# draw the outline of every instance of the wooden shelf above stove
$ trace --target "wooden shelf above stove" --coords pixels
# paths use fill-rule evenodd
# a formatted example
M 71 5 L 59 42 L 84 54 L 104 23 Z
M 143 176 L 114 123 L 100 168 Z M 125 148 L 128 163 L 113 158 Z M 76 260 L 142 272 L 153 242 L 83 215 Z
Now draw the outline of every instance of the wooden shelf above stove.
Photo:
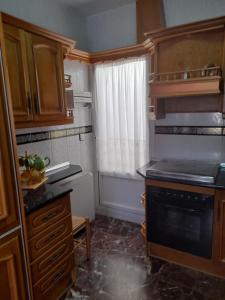
M 166 97 L 194 96 L 199 95 L 220 94 L 221 88 L 220 90 L 222 78 L 221 76 L 222 72 L 220 67 L 216 66 L 211 67 L 205 66 L 204 68 L 198 69 L 194 69 L 186 71 L 171 72 L 154 74 L 150 74 L 150 91 L 152 97 L 162 98 Z
M 184 79 L 174 80 L 162 81 L 158 81 L 150 82 L 150 86 L 151 96 L 159 98 L 171 97 L 188 96 L 206 95 L 213 94 L 220 94 L 222 89 L 220 89 L 222 78 L 219 76 L 210 76 L 202 78 Z

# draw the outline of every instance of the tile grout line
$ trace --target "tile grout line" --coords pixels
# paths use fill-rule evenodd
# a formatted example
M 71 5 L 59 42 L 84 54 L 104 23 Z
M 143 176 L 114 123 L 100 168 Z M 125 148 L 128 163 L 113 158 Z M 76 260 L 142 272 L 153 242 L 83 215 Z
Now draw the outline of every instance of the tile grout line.
M 92 131 L 92 125 L 88 125 L 88 126 L 75 127 L 63 129 L 54 130 L 46 131 L 42 131 L 30 133 L 20 134 L 16 135 L 17 145 L 21 145 L 31 143 L 39 142 L 43 141 L 50 140 L 67 137 L 83 134 L 91 133 Z
M 188 135 L 209 136 L 224 136 L 225 134 L 225 127 L 223 126 L 156 126 L 155 129 L 155 134 L 159 134 L 178 135 Z

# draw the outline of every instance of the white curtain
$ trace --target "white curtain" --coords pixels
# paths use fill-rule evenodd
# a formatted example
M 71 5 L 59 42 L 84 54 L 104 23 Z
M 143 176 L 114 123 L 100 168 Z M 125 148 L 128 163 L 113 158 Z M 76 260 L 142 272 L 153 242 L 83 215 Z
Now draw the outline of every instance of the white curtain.
M 111 62 L 96 64 L 94 68 L 94 92 L 95 90 L 96 130 L 97 158 L 98 170 L 103 173 L 128 177 L 132 177 L 136 175 L 136 169 L 148 162 L 149 156 L 149 149 L 148 138 L 149 140 L 147 109 L 147 60 L 145 56 L 144 57 L 125 59 Z

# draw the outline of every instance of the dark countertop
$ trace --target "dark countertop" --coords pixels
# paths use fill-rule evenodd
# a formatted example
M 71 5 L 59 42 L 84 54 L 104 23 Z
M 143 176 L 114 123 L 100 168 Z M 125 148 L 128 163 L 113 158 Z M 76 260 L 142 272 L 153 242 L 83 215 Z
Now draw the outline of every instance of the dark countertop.
M 71 192 L 73 190 L 71 189 L 65 188 L 52 185 L 44 184 L 42 186 L 35 190 L 25 191 L 24 200 L 26 214 L 28 215 L 33 212 L 40 208 L 41 208 L 59 198 Z
M 67 187 L 59 186 L 58 184 L 54 184 L 59 181 L 82 172 L 82 168 L 78 165 L 71 165 L 59 171 L 52 171 L 50 175 L 47 175 L 48 179 L 47 183 L 44 184 L 35 190 L 23 190 L 24 201 L 26 214 L 29 215 L 29 214 L 46 205 L 67 194 L 68 193 L 72 192 L 72 189 Z
M 153 164 L 157 162 L 158 161 L 153 160 L 149 162 L 149 163 L 142 167 L 137 170 L 137 173 L 146 179 L 154 179 L 158 180 L 163 181 L 188 184 L 198 186 L 208 187 L 212 188 L 221 189 L 225 189 L 225 167 L 220 167 L 217 175 L 215 184 L 213 184 L 202 182 L 194 182 L 186 180 L 174 179 L 163 177 L 165 178 L 160 177 L 160 174 L 159 176 L 153 175 L 155 176 L 151 175 L 146 176 L 146 172 Z

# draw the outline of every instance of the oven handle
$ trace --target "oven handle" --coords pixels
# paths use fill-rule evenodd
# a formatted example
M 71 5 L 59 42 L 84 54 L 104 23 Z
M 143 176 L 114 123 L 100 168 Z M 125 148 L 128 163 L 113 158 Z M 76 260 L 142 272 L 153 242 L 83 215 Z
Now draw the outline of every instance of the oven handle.
M 155 201 L 153 198 L 152 201 L 158 204 L 160 204 L 166 207 L 175 209 L 179 210 L 186 211 L 193 213 L 202 213 L 202 210 L 198 209 L 194 209 L 186 208 L 181 207 L 167 204 L 161 202 Z

